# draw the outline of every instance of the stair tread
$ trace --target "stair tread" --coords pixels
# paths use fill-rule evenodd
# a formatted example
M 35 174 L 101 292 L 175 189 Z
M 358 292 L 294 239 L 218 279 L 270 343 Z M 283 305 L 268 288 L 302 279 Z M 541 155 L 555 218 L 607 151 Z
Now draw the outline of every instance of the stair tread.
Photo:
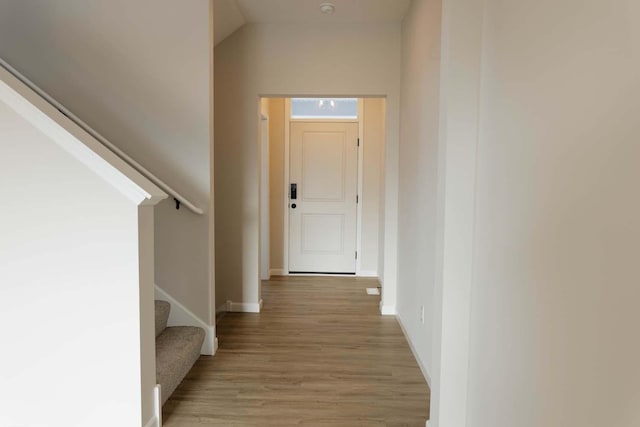
M 171 307 L 169 303 L 165 301 L 159 300 L 155 300 L 155 334 L 156 338 L 166 329 Z
M 162 396 L 163 405 L 169 397 L 188 373 L 200 356 L 200 350 L 205 338 L 205 331 L 200 327 L 167 327 L 156 339 L 156 368 L 157 382 L 161 384 Z

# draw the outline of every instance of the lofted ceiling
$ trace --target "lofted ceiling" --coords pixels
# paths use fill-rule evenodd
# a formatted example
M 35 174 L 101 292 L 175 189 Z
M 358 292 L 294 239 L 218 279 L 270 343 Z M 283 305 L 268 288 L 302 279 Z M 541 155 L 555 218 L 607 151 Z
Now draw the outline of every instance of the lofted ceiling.
M 216 45 L 225 39 L 234 32 L 241 27 L 247 22 L 244 16 L 235 0 L 214 0 L 214 44 Z
M 214 29 L 216 45 L 246 23 L 299 23 L 303 24 L 326 23 L 378 24 L 385 23 L 400 23 L 406 12 L 411 0 L 214 0 Z M 320 12 L 320 3 L 329 2 L 335 5 L 335 15 L 325 15 Z

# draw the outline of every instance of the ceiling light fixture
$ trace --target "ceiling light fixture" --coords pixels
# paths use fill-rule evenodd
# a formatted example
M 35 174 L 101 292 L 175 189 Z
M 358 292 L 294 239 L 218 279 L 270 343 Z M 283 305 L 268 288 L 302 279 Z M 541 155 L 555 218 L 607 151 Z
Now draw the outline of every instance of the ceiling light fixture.
M 331 3 L 322 3 L 320 6 L 320 11 L 324 14 L 331 15 L 335 13 L 335 5 Z

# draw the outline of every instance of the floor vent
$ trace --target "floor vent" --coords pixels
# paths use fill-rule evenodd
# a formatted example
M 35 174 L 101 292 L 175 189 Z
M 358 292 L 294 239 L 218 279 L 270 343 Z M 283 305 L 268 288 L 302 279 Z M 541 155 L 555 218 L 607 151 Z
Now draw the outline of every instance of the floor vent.
M 366 291 L 367 295 L 380 295 L 380 289 L 378 288 L 366 288 Z

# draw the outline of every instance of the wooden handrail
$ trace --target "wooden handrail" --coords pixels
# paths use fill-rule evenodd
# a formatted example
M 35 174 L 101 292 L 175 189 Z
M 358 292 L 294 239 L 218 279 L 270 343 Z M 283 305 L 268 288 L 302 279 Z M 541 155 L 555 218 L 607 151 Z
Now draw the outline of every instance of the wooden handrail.
M 145 177 L 163 190 L 176 200 L 176 207 L 183 205 L 196 214 L 203 215 L 204 211 L 196 206 L 186 198 L 181 195 L 174 189 L 141 165 L 123 151 L 109 141 L 74 114 L 4 60 L 0 57 L 0 65 L 29 88 L 35 92 L 72 121 L 115 154 Z

